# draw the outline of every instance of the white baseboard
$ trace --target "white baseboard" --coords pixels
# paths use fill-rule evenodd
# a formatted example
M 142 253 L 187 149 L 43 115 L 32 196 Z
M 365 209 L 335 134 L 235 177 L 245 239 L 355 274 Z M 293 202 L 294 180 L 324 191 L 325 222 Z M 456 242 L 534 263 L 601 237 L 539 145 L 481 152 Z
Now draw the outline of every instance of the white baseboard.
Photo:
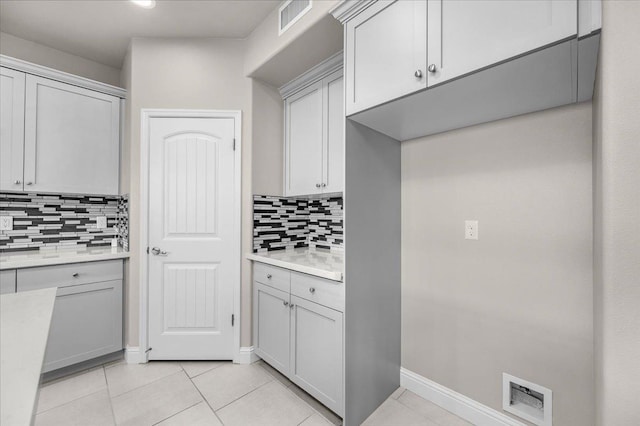
M 239 364 L 250 364 L 255 362 L 261 359 L 255 354 L 254 347 L 250 346 L 251 347 L 241 347 L 238 354 L 234 360 L 234 363 Z
M 478 426 L 525 426 L 524 424 L 502 413 L 428 379 L 402 367 L 400 377 L 401 386 L 468 421 Z
M 125 347 L 125 359 L 126 363 L 131 364 L 136 364 L 147 363 L 148 361 L 147 353 L 141 350 L 140 347 Z

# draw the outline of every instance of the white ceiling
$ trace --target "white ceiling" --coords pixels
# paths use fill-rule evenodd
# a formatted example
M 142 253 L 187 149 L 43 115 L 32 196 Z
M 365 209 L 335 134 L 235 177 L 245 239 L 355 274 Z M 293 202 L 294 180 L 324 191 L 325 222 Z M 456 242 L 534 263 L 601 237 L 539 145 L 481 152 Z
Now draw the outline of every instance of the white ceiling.
M 237 0 L 233 1 L 211 0 L 158 0 L 155 9 L 144 9 L 126 0 L 0 0 L 0 30 L 7 33 L 114 67 L 120 68 L 130 39 L 137 36 L 144 37 L 208 37 L 245 38 L 281 1 L 259 0 Z

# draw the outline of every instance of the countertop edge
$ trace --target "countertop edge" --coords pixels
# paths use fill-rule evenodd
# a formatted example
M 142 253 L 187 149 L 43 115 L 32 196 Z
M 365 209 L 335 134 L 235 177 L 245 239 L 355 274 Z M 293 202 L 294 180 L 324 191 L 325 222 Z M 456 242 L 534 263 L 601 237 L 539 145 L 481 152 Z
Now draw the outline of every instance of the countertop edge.
M 343 282 L 343 276 L 342 272 L 334 271 L 329 271 L 280 260 L 265 257 L 258 254 L 251 253 L 245 255 L 248 260 L 255 261 L 299 272 L 335 281 Z
M 16 260 L 12 261 L 0 262 L 0 270 L 8 270 L 44 266 L 50 266 L 68 264 L 121 259 L 125 259 L 130 257 L 130 252 L 122 252 L 120 253 L 88 254 L 74 256 L 55 258 L 34 259 Z

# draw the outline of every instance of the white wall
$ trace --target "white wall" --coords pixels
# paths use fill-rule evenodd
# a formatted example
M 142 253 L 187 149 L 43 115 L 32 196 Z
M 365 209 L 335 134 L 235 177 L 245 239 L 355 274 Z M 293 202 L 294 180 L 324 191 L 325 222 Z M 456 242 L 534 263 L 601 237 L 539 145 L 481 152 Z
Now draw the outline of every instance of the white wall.
M 120 86 L 120 70 L 103 64 L 33 42 L 2 32 L 0 35 L 0 53 L 4 55 L 10 56 L 37 64 L 116 86 Z
M 594 264 L 595 302 L 596 392 L 597 422 L 599 426 L 640 424 L 640 408 L 638 403 L 640 391 L 640 56 L 637 51 L 640 38 L 640 1 L 604 1 L 603 24 L 596 95 L 594 99 L 595 249 Z
M 553 389 L 554 425 L 585 426 L 594 424 L 592 276 L 592 174 L 591 103 L 582 103 L 439 134 L 402 143 L 402 366 L 502 412 L 502 373 L 506 372 Z M 479 241 L 464 240 L 464 220 L 479 220 Z
M 130 243 L 131 254 L 130 265 L 130 285 L 127 292 L 129 303 L 126 317 L 128 345 L 138 346 L 139 335 L 138 330 L 139 318 L 138 301 L 140 260 L 138 254 L 142 243 L 139 239 L 140 180 L 140 112 L 142 108 L 164 108 L 242 110 L 242 253 L 251 251 L 252 239 L 251 155 L 251 86 L 250 79 L 243 77 L 244 44 L 243 40 L 221 39 L 181 39 L 135 38 L 131 44 L 131 77 L 130 116 L 131 126 L 129 138 L 130 170 Z M 250 300 L 251 288 L 250 261 L 242 260 L 242 315 L 241 344 L 247 346 L 251 345 L 251 317 Z

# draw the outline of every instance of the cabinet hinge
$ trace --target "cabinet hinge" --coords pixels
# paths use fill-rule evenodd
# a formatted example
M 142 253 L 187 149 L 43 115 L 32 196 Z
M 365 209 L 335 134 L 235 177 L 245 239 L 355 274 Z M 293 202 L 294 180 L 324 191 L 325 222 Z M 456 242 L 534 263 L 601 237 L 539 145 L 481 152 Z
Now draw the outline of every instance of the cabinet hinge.
M 236 315 L 232 314 L 231 319 L 231 325 L 234 326 L 235 320 L 235 316 Z
M 235 152 L 236 148 L 236 140 L 234 137 L 233 142 L 233 149 Z

